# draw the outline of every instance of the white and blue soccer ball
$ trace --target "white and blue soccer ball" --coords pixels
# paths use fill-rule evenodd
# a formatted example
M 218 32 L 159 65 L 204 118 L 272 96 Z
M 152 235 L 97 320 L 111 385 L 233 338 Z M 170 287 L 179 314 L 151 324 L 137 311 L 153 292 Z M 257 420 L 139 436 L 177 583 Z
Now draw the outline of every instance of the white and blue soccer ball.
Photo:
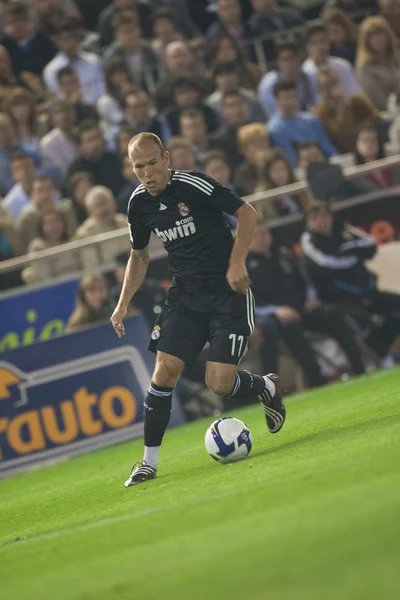
M 206 430 L 205 441 L 206 450 L 213 459 L 221 463 L 228 463 L 240 460 L 248 456 L 252 448 L 252 436 L 250 431 L 246 425 L 238 419 L 231 417 L 224 417 L 217 420 Z

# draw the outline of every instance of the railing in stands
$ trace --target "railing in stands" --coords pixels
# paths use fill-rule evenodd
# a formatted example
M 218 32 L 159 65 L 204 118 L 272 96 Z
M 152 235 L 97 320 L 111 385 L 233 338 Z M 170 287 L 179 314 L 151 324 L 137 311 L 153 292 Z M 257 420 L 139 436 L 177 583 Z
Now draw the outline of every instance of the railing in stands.
M 127 235 L 127 228 L 97 235 L 81 240 L 68 242 L 57 247 L 18 257 L 4 261 L 0 263 L 0 274 L 20 269 L 39 260 L 56 256 L 68 252 L 79 251 L 84 248 L 91 247 L 96 247 L 111 240 L 118 239 Z M 251 195 L 244 198 L 250 203 L 256 203 L 260 201 L 272 201 L 283 195 L 294 195 L 303 193 L 309 189 L 306 181 L 300 181 L 295 183 L 272 190 Z M 359 177 L 392 166 L 400 165 L 400 154 L 392 156 L 363 165 L 345 168 L 343 172 L 346 178 Z M 362 196 L 334 203 L 334 207 L 348 206 L 377 199 L 383 194 L 381 189 Z M 269 221 L 269 225 L 273 227 L 298 220 L 302 218 L 299 213 Z M 162 258 L 166 255 L 164 250 L 153 250 L 150 255 L 151 260 Z M 396 195 L 400 195 L 400 187 L 385 190 L 385 195 L 391 195 L 391 190 Z

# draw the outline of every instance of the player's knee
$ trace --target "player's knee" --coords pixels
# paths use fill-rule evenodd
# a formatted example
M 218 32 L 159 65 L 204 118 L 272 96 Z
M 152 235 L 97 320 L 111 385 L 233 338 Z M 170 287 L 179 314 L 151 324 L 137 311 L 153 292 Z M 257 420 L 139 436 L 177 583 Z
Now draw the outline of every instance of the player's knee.
M 155 370 L 153 376 L 153 380 L 155 384 L 161 386 L 174 388 L 180 376 L 182 371 L 182 367 L 180 362 L 172 360 L 162 359 L 157 362 Z
M 207 376 L 206 381 L 208 388 L 214 393 L 219 396 L 224 397 L 228 397 L 232 392 L 234 385 L 235 377 L 227 376 L 226 377 L 213 374 Z

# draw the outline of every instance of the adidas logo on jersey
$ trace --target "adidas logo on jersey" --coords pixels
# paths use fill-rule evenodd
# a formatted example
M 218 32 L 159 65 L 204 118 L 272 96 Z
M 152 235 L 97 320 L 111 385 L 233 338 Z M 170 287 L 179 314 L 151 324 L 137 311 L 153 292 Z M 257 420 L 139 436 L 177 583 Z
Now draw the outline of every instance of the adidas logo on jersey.
M 195 225 L 193 221 L 193 217 L 189 217 L 176 222 L 177 226 L 163 231 L 161 231 L 157 228 L 154 230 L 156 234 L 164 243 L 175 240 L 179 238 L 187 237 L 196 233 L 196 229 Z

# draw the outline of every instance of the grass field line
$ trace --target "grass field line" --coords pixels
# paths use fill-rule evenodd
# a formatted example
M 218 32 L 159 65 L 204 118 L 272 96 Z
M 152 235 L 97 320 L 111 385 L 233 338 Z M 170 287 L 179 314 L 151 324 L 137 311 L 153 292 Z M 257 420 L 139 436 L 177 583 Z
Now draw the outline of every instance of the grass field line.
M 243 493 L 243 489 L 234 489 L 215 494 L 210 494 L 189 498 L 183 502 L 160 506 L 142 510 L 137 512 L 124 514 L 97 520 L 92 522 L 46 532 L 35 534 L 30 537 L 20 539 L 16 542 L 10 541 L 6 542 L 0 546 L 0 552 L 12 548 L 18 547 L 22 544 L 31 543 L 37 541 L 56 539 L 64 535 L 80 533 L 100 527 L 132 520 L 175 509 L 183 509 L 186 507 L 222 499 L 222 498 L 235 496 Z M 376 454 L 366 456 L 329 466 L 292 474 L 286 477 L 276 477 L 255 486 L 258 489 L 268 486 L 282 484 L 315 476 L 324 475 L 331 472 L 339 471 L 345 468 L 351 467 L 367 463 L 378 458 Z M 398 457 L 398 452 L 394 452 L 389 454 L 385 454 L 385 460 L 393 456 Z

